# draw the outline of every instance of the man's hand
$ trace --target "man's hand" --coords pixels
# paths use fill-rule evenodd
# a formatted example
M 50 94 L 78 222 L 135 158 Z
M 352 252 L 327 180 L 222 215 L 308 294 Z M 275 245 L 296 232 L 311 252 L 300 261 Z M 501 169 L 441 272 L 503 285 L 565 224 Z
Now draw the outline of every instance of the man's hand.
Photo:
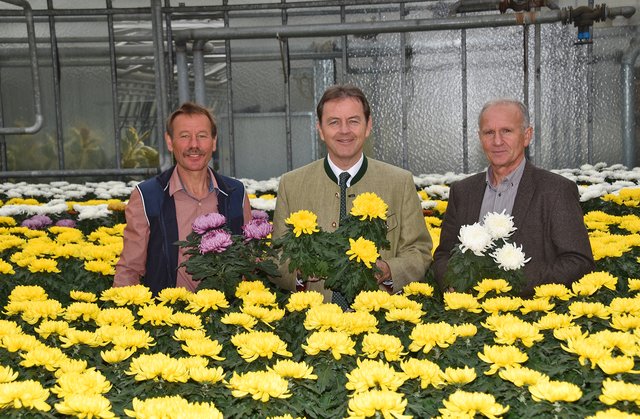
M 391 280 L 391 273 L 388 263 L 381 259 L 376 260 L 376 266 L 380 271 L 375 276 L 376 279 L 378 284 L 380 284 L 388 280 Z

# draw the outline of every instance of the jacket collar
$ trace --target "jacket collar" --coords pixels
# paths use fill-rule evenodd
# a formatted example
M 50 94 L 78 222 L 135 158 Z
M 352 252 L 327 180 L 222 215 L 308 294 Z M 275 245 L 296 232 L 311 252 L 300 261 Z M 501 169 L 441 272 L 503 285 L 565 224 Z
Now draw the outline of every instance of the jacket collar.
M 356 184 L 363 177 L 367 170 L 368 164 L 368 160 L 366 156 L 367 155 L 363 155 L 363 161 L 362 165 L 359 170 L 356 174 L 352 179 L 350 184 L 352 186 Z M 329 164 L 327 157 L 324 157 L 324 170 L 327 175 L 337 186 L 339 182 Z

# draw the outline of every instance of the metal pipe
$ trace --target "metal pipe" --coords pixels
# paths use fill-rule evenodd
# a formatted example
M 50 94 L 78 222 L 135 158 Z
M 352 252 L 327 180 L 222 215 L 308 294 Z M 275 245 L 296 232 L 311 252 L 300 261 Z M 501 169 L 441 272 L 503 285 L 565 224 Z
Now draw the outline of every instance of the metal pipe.
M 541 95 L 542 91 L 541 86 L 541 29 L 540 25 L 535 25 L 534 30 L 534 73 L 535 71 L 534 85 L 534 164 L 542 164 L 541 145 L 541 125 L 542 116 Z
M 206 103 L 205 82 L 204 69 L 203 50 L 202 49 L 204 42 L 203 40 L 196 40 L 193 44 L 193 63 L 194 85 L 194 96 L 197 103 L 204 106 Z
M 227 109 L 228 119 L 229 141 L 229 157 L 230 165 L 229 172 L 232 177 L 235 176 L 236 171 L 235 156 L 235 133 L 234 120 L 233 97 L 233 87 L 232 83 L 233 79 L 231 51 L 231 39 L 225 39 L 225 64 L 227 83 Z M 229 13 L 225 10 L 223 17 L 225 29 L 229 27 Z M 219 154 L 217 150 L 214 154 L 214 165 Z M 228 0 L 223 0 L 224 5 L 228 5 Z
M 31 134 L 36 133 L 42 128 L 43 120 L 41 105 L 41 86 L 38 67 L 38 60 L 36 50 L 35 32 L 33 20 L 33 13 L 30 4 L 25 0 L 0 0 L 23 8 L 26 20 L 29 48 L 31 63 L 31 72 L 33 87 L 35 118 L 34 124 L 29 127 L 0 127 L 0 134 Z
M 401 53 L 400 60 L 400 82 L 401 92 L 400 96 L 401 112 L 401 120 L 402 168 L 409 170 L 408 141 L 408 109 L 406 95 L 407 97 L 407 52 L 406 33 L 400 33 L 400 49 Z M 404 4 L 400 4 L 400 20 L 404 20 L 405 14 Z
M 468 108 L 467 87 L 468 83 L 467 64 L 467 43 L 466 30 L 462 28 L 461 33 L 461 84 L 462 118 L 462 133 L 463 173 L 468 173 L 469 169 L 469 155 L 468 116 Z
M 160 0 L 151 0 L 154 51 L 156 78 L 155 84 L 156 94 L 156 131 L 158 139 L 159 160 L 161 169 L 168 169 L 172 164 L 172 157 L 168 151 L 165 141 L 163 141 L 164 127 L 165 121 L 168 115 L 167 106 L 167 86 L 164 61 L 165 55 L 162 14 L 162 10 Z
M 108 40 L 110 61 L 111 87 L 114 134 L 115 160 L 116 168 L 121 169 L 121 138 L 119 126 L 119 111 L 118 88 L 117 59 L 116 58 L 113 15 L 109 15 L 107 18 Z M 106 5 L 108 9 L 113 9 L 112 0 L 107 0 Z
M 637 35 L 631 39 L 628 49 L 623 53 L 621 70 L 622 78 L 623 104 L 623 111 L 622 132 L 624 156 L 624 164 L 629 168 L 635 167 L 636 163 L 636 153 L 635 144 L 636 140 L 635 131 L 636 127 L 635 120 L 635 63 L 640 53 L 640 37 Z
M 175 47 L 178 90 L 178 97 L 179 105 L 190 100 L 188 64 L 186 53 L 186 43 L 182 42 L 176 42 Z
M 44 177 L 53 177 L 57 178 L 62 177 L 78 177 L 82 176 L 101 177 L 107 177 L 129 175 L 140 175 L 151 176 L 159 173 L 158 168 L 138 168 L 134 169 L 91 169 L 69 170 L 43 170 L 21 171 L 8 171 L 0 172 L 0 178 L 21 178 Z
M 59 169 L 65 169 L 65 164 L 64 135 L 62 125 L 62 119 L 60 81 L 60 63 L 58 51 L 57 35 L 55 28 L 55 21 L 54 17 L 50 17 L 48 21 L 50 37 L 50 51 L 52 70 L 55 119 L 55 124 L 58 166 Z M 47 8 L 52 9 L 53 7 L 52 0 L 47 0 Z

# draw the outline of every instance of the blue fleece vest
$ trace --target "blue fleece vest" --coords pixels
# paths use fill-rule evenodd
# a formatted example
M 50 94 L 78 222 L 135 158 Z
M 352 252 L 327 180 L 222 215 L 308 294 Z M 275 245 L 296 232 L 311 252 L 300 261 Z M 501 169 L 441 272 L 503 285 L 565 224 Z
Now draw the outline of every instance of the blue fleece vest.
M 169 182 L 175 166 L 154 177 L 142 182 L 137 186 L 142 197 L 144 208 L 150 229 L 150 233 L 147 251 L 146 270 L 145 276 L 140 282 L 149 287 L 154 296 L 162 289 L 176 287 L 178 251 L 178 231 L 175 202 L 173 197 L 169 195 Z M 226 217 L 226 225 L 233 234 L 242 234 L 242 226 L 244 222 L 243 209 L 244 185 L 239 181 L 213 172 L 220 192 L 218 196 L 218 212 Z

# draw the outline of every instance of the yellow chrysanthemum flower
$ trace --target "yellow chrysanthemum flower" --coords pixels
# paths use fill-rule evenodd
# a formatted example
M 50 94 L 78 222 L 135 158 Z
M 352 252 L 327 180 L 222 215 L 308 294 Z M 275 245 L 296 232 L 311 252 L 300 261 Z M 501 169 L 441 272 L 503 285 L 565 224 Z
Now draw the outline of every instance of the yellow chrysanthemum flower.
M 229 313 L 221 318 L 221 322 L 225 324 L 235 325 L 243 327 L 245 330 L 249 331 L 253 330 L 253 328 L 257 323 L 257 319 L 249 314 L 243 313 Z M 296 293 L 292 295 L 299 294 L 305 294 L 303 293 Z
M 616 314 L 611 317 L 610 324 L 612 328 L 617 330 L 626 331 L 640 328 L 640 315 L 636 315 Z
M 379 311 L 383 309 L 389 310 L 395 307 L 392 296 L 388 292 L 380 290 L 376 290 L 374 291 L 362 291 L 356 295 L 352 308 L 357 311 L 366 311 L 370 312 L 375 311 Z
M 364 263 L 367 268 L 372 268 L 372 266 L 380 256 L 380 255 L 374 242 L 363 238 L 364 237 L 360 237 L 356 240 L 349 237 L 350 249 L 346 251 L 347 256 L 349 256 L 349 260 L 354 260 Z
M 12 367 L 4 366 L 0 365 L 0 383 L 7 383 L 15 381 L 18 377 L 18 373 L 13 371 Z
M 570 304 L 568 308 L 569 313 L 576 318 L 584 317 L 591 318 L 596 317 L 601 319 L 605 319 L 609 318 L 610 314 L 606 306 L 599 302 L 589 302 L 577 301 Z
M 353 201 L 353 205 L 350 214 L 356 217 L 360 217 L 362 221 L 369 219 L 379 218 L 383 220 L 387 219 L 386 214 L 389 206 L 377 195 L 374 193 L 366 192 L 358 195 Z
M 276 299 L 276 295 L 272 292 L 265 289 L 259 290 L 252 290 L 248 292 L 242 294 L 241 299 L 245 305 L 250 306 L 260 306 L 277 307 Z
M 176 359 L 162 353 L 157 353 L 148 355 L 144 354 L 132 359 L 131 358 L 129 369 L 125 373 L 129 375 L 133 375 L 136 381 L 154 380 L 161 378 L 170 382 L 179 382 L 184 383 L 188 381 L 189 377 L 189 372 L 185 365 L 180 362 Z
M 113 336 L 111 342 L 114 346 L 124 348 L 135 348 L 137 349 L 148 348 L 155 345 L 154 340 L 150 335 L 148 331 L 143 330 L 131 329 L 127 329 L 126 333 Z
M 203 329 L 202 318 L 198 315 L 193 313 L 177 312 L 172 314 L 167 324 L 176 325 L 183 327 L 194 329 Z
M 640 402 L 640 385 L 632 383 L 628 383 L 623 381 L 619 381 L 606 378 L 602 383 L 602 393 L 599 397 L 601 402 L 607 405 L 612 405 L 619 401 L 626 402 L 633 402 L 637 403 Z
M 158 294 L 157 299 L 163 304 L 174 304 L 179 301 L 187 302 L 192 292 L 183 287 L 174 287 L 172 288 L 166 288 L 161 290 Z
M 103 301 L 113 301 L 117 306 L 134 305 L 142 305 L 151 303 L 153 300 L 152 294 L 148 287 L 140 284 L 136 285 L 109 288 L 103 291 L 100 298 Z
M 249 306 L 245 305 L 240 308 L 242 312 L 251 316 L 259 320 L 268 325 L 272 323 L 282 319 L 286 313 L 284 309 L 263 307 L 259 306 L 251 305 Z
M 266 403 L 271 398 L 288 398 L 292 396 L 289 390 L 289 386 L 288 381 L 272 371 L 258 371 L 254 372 L 248 372 L 244 374 L 238 374 L 234 372 L 227 386 L 231 389 L 233 396 L 239 398 L 251 395 L 254 400 L 259 400 Z
M 82 291 L 73 290 L 71 291 L 70 292 L 70 297 L 72 300 L 86 302 L 90 303 L 93 302 L 97 302 L 97 297 L 95 293 Z
M 163 305 L 148 304 L 148 305 L 143 306 L 138 310 L 138 314 L 140 318 L 138 321 L 140 324 L 144 324 L 148 323 L 154 326 L 172 325 L 171 320 L 174 313 L 173 308 Z
M 464 293 L 454 292 L 446 292 L 443 296 L 445 306 L 445 310 L 463 310 L 475 313 L 480 313 L 482 310 L 479 302 L 473 295 Z
M 540 285 L 534 288 L 534 298 L 542 298 L 549 299 L 556 298 L 562 300 L 569 300 L 572 296 L 571 292 L 565 285 L 561 284 L 553 283 Z
M 185 341 L 189 339 L 194 339 L 205 338 L 206 334 L 204 330 L 197 330 L 186 328 L 181 327 L 174 331 L 173 339 L 179 341 Z
M 58 273 L 62 272 L 58 269 L 56 260 L 48 258 L 34 258 L 29 264 L 27 268 L 32 273 L 46 272 L 53 273 Z
M 119 307 L 115 308 L 110 308 L 102 309 L 98 314 L 95 321 L 98 326 L 102 326 L 111 325 L 133 327 L 136 321 L 135 317 L 133 313 L 129 308 L 125 307 Z
M 84 262 L 84 269 L 90 272 L 100 273 L 105 276 L 110 276 L 115 274 L 115 266 L 108 262 L 101 260 L 92 260 Z
M 554 403 L 560 401 L 573 402 L 579 400 L 582 396 L 582 391 L 579 386 L 572 383 L 552 380 L 541 380 L 536 384 L 529 387 L 532 398 L 536 401 L 548 401 Z
M 287 357 L 293 356 L 293 354 L 287 350 L 287 344 L 272 332 L 268 332 L 252 331 L 252 332 L 237 334 L 231 337 L 231 342 L 237 349 L 242 358 L 248 362 L 252 362 L 260 357 L 265 357 L 270 359 L 276 354 Z
M 561 348 L 570 353 L 573 353 L 579 356 L 579 361 L 581 365 L 585 365 L 587 361 L 590 361 L 592 369 L 596 367 L 597 363 L 600 359 L 611 357 L 611 349 L 606 348 L 599 340 L 595 339 L 591 336 L 584 338 L 568 339 L 565 345 L 561 345 Z
M 342 323 L 335 327 L 333 331 L 342 331 L 347 333 L 350 335 L 359 335 L 365 333 L 378 333 L 378 320 L 374 315 L 368 312 L 358 311 L 353 312 L 345 312 L 341 314 L 342 319 Z
M 402 370 L 407 376 L 410 379 L 420 378 L 421 382 L 421 388 L 424 389 L 431 385 L 435 388 L 440 388 L 446 384 L 444 378 L 444 373 L 437 364 L 431 361 L 424 359 L 410 358 L 400 364 Z
M 552 311 L 555 306 L 549 299 L 545 298 L 538 298 L 532 299 L 522 300 L 522 307 L 519 311 L 523 314 L 528 314 L 534 312 L 543 312 L 547 313 Z
M 572 326 L 559 328 L 553 330 L 553 334 L 556 339 L 564 341 L 567 341 L 571 339 L 580 339 L 588 337 L 588 332 L 583 332 L 580 326 L 574 325 L 576 326 Z
M 498 372 L 499 376 L 504 380 L 508 381 L 519 387 L 534 385 L 543 380 L 547 381 L 550 379 L 547 375 L 535 370 L 517 364 L 513 366 L 508 366 L 502 369 Z
M 220 361 L 226 359 L 219 356 L 219 355 L 223 348 L 221 344 L 217 340 L 213 340 L 207 337 L 194 338 L 186 339 L 184 344 L 180 347 L 191 356 L 207 356 Z
M 124 409 L 125 414 L 130 417 L 139 418 L 191 417 L 214 419 L 223 419 L 222 413 L 217 409 L 213 403 L 201 402 L 203 403 L 191 403 L 180 396 L 166 396 L 141 400 L 135 397 L 132 402 L 133 410 L 128 409 Z
M 628 314 L 636 316 L 640 316 L 640 299 L 636 298 L 630 298 L 616 297 L 611 300 L 608 307 L 609 311 L 612 315 L 624 314 Z
M 605 329 L 592 334 L 591 338 L 601 343 L 606 348 L 612 350 L 619 349 L 624 355 L 633 356 L 637 355 L 637 338 L 632 334 L 623 332 L 608 330 Z
M 263 282 L 258 280 L 251 281 L 249 280 L 245 280 L 240 282 L 236 288 L 235 296 L 242 299 L 246 295 L 254 291 L 267 291 L 267 289 Z
M 0 274 L 9 275 L 13 275 L 15 274 L 15 270 L 14 270 L 12 265 L 4 260 L 0 259 Z
M 438 410 L 442 413 L 445 418 L 447 414 L 460 415 L 468 415 L 474 418 L 476 414 L 481 414 L 487 417 L 497 418 L 507 413 L 510 407 L 504 407 L 495 401 L 494 396 L 486 393 L 470 392 L 466 392 L 458 389 L 456 392 L 450 395 L 448 399 L 442 401 L 446 408 Z
M 636 278 L 628 278 L 628 285 L 629 291 L 640 291 L 640 279 Z
M 38 327 L 34 328 L 41 338 L 46 339 L 52 335 L 64 335 L 69 328 L 69 324 L 65 321 L 43 320 Z
M 378 417 L 380 415 L 385 418 L 406 419 L 410 419 L 412 416 L 403 415 L 408 401 L 403 397 L 403 394 L 392 391 L 378 390 L 372 390 L 370 391 L 358 393 L 349 399 L 348 409 L 349 419 L 354 418 Z
M 613 375 L 625 373 L 638 374 L 640 371 L 636 370 L 633 370 L 635 363 L 634 358 L 630 356 L 612 356 L 608 357 L 602 358 L 597 361 L 598 366 L 606 375 Z
M 65 348 L 69 348 L 78 345 L 86 345 L 93 347 L 103 346 L 107 344 L 99 333 L 83 330 L 79 330 L 72 328 L 66 330 L 65 334 L 59 336 L 61 343 L 62 341 L 61 347 Z
M 100 418 L 107 419 L 116 417 L 111 410 L 111 402 L 107 398 L 100 394 L 75 394 L 65 397 L 61 402 L 54 404 L 55 410 L 64 415 L 70 416 L 92 418 Z
M 59 397 L 64 398 L 74 394 L 83 395 L 106 394 L 112 387 L 112 385 L 101 372 L 93 368 L 79 372 L 70 372 L 62 374 L 56 379 L 56 385 L 50 390 Z
M 454 326 L 455 332 L 456 335 L 460 337 L 471 337 L 476 335 L 478 330 L 477 331 L 477 327 L 473 324 L 469 323 L 464 323 L 462 324 L 456 325 Z
M 342 323 L 344 318 L 342 309 L 335 304 L 322 304 L 308 309 L 308 310 L 303 324 L 306 330 L 317 330 L 321 331 L 334 330 L 338 330 L 342 327 Z
M 540 330 L 544 330 L 564 328 L 568 327 L 573 326 L 573 316 L 567 314 L 563 314 L 551 312 L 544 316 L 539 319 L 535 324 Z
M 324 298 L 322 294 L 316 291 L 309 291 L 305 292 L 300 292 L 292 293 L 289 297 L 288 303 L 285 307 L 289 312 L 303 311 L 309 308 L 321 305 L 323 302 Z
M 519 340 L 525 347 L 532 347 L 534 343 L 544 340 L 544 337 L 535 325 L 522 321 L 516 321 L 512 322 L 508 322 L 500 326 L 495 332 L 496 333 L 495 342 L 500 344 L 513 345 Z
M 309 235 L 320 231 L 317 224 L 317 216 L 313 212 L 306 210 L 301 210 L 296 212 L 291 213 L 289 217 L 285 219 L 285 223 L 293 226 L 293 232 L 297 238 L 302 234 L 307 234 Z
M 205 312 L 209 310 L 215 311 L 224 308 L 228 308 L 229 304 L 222 292 L 214 289 L 203 289 L 189 296 L 189 303 L 186 309 L 192 312 Z
M 421 350 L 425 353 L 427 353 L 436 346 L 442 348 L 446 348 L 455 342 L 457 336 L 455 332 L 455 328 L 446 322 L 441 322 L 437 323 L 429 323 L 416 325 L 410 334 L 409 337 L 412 341 L 409 347 L 409 351 L 416 352 Z
M 26 240 L 20 237 L 10 234 L 0 234 L 0 251 L 4 251 L 10 249 L 16 248 L 17 249 L 22 247 L 26 242 Z
M 624 412 L 614 408 L 611 408 L 604 411 L 597 411 L 594 415 L 588 416 L 584 419 L 640 419 L 640 415 L 628 412 Z
M 9 296 L 9 301 L 14 302 L 25 302 L 44 301 L 48 299 L 48 296 L 46 292 L 42 287 L 38 286 L 34 286 L 16 285 L 12 290 Z
M 461 368 L 446 367 L 443 377 L 447 384 L 456 385 L 464 385 L 469 383 L 475 380 L 477 376 L 475 369 L 471 367 L 466 366 Z
M 419 282 L 413 281 L 403 287 L 403 293 L 405 296 L 416 295 L 425 297 L 429 297 L 433 296 L 434 290 L 433 286 L 429 284 L 423 282 Z
M 486 299 L 480 304 L 483 310 L 488 313 L 495 313 L 515 311 L 519 309 L 522 305 L 522 299 L 517 297 L 503 296 L 505 297 L 495 297 Z
M 1 346 L 10 352 L 26 351 L 30 351 L 42 345 L 42 343 L 34 336 L 21 333 L 22 334 L 9 334 L 5 335 L 2 339 Z
M 88 322 L 96 319 L 100 311 L 100 307 L 96 303 L 88 302 L 72 302 L 66 309 L 64 314 L 64 318 L 68 321 L 73 321 L 81 318 L 84 322 Z
M 483 374 L 493 375 L 501 368 L 509 366 L 516 366 L 525 362 L 528 360 L 528 355 L 520 351 L 517 347 L 509 345 L 508 346 L 496 345 L 488 346 L 490 345 L 484 345 L 484 351 L 478 353 L 478 357 L 491 365 L 490 369 Z
M 415 324 L 418 324 L 422 322 L 422 318 L 425 314 L 425 312 L 421 310 L 416 310 L 408 308 L 404 309 L 399 309 L 395 308 L 388 311 L 385 315 L 385 319 L 389 322 L 393 322 L 402 321 Z
M 378 356 L 383 354 L 387 361 L 395 361 L 400 360 L 403 356 L 407 354 L 404 350 L 404 347 L 401 341 L 398 337 L 392 335 L 375 333 L 369 333 L 364 336 L 362 343 L 362 353 L 369 358 L 377 358 Z
M 201 366 L 189 368 L 189 374 L 191 379 L 197 382 L 202 383 L 208 383 L 212 384 L 214 383 L 221 382 L 224 378 L 224 371 L 222 367 L 218 367 L 212 368 Z
M 110 364 L 114 364 L 122 362 L 130 357 L 136 352 L 136 348 L 130 348 L 114 347 L 113 349 L 105 351 L 100 351 L 101 358 L 106 362 Z
M 278 360 L 274 366 L 267 369 L 275 372 L 283 378 L 306 379 L 316 380 L 319 377 L 313 373 L 313 367 L 309 366 L 304 362 L 297 362 L 290 360 Z
M 9 407 L 17 409 L 25 408 L 28 409 L 33 409 L 46 412 L 52 408 L 45 402 L 49 397 L 50 393 L 48 389 L 43 388 L 41 383 L 33 380 L 27 380 L 18 382 L 0 383 L 0 407 L 4 408 Z
M 331 351 L 331 353 L 336 360 L 340 360 L 343 355 L 355 355 L 355 340 L 354 342 L 346 332 L 332 332 L 326 331 L 324 332 L 315 332 L 306 338 L 306 344 L 302 344 L 301 346 L 308 355 L 315 355 L 325 351 Z
M 478 293 L 477 298 L 480 299 L 490 292 L 494 292 L 498 294 L 510 291 L 512 288 L 506 280 L 502 279 L 482 279 L 474 288 Z
M 607 272 L 592 272 L 585 275 L 579 280 L 572 284 L 572 289 L 575 294 L 586 296 L 592 295 L 603 287 L 605 287 L 611 290 L 615 290 L 618 278 Z
M 65 311 L 60 302 L 56 300 L 49 299 L 44 301 L 36 301 L 25 305 L 21 317 L 24 321 L 30 324 L 35 324 L 42 319 L 55 319 L 64 314 Z
M 7 226 L 13 226 L 17 225 L 17 224 L 16 220 L 12 217 L 8 216 L 0 216 L 0 225 Z M 1 207 L 1 203 L 0 201 L 0 205 Z
M 64 374 L 71 373 L 79 373 L 83 372 L 88 369 L 88 364 L 86 360 L 66 358 L 60 363 L 59 367 L 54 374 L 57 378 Z

